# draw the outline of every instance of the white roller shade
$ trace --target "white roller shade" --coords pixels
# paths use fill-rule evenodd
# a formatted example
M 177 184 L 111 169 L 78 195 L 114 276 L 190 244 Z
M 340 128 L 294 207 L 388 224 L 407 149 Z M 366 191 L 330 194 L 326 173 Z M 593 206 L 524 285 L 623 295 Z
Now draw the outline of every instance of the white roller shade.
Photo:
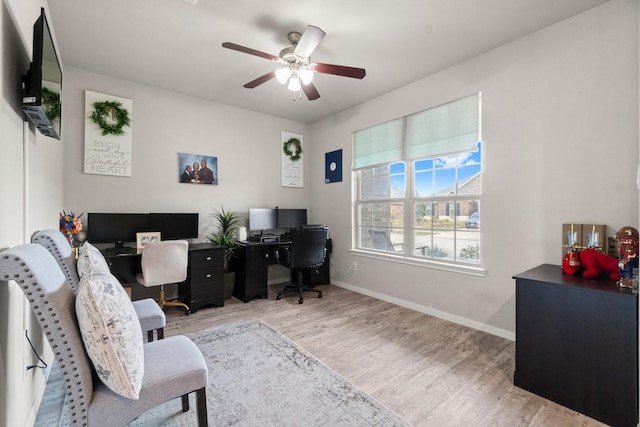
M 473 151 L 480 140 L 480 111 L 479 106 L 480 94 L 478 93 L 446 104 L 417 113 L 407 117 L 407 145 L 406 160 L 412 160 L 436 157 L 443 155 L 469 151 Z
M 355 132 L 353 136 L 353 170 L 360 169 L 402 160 L 402 119 L 397 119 Z

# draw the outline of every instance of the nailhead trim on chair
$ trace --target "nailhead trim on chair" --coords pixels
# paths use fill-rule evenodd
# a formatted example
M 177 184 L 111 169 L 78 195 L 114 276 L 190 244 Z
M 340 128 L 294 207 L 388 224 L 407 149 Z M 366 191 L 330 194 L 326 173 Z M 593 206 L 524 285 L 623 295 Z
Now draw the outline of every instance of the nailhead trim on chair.
M 85 393 L 84 386 L 91 390 L 92 385 L 91 370 L 87 370 L 84 374 L 77 369 L 75 362 L 79 362 L 78 357 L 85 356 L 85 366 L 91 366 L 83 348 L 79 351 L 72 351 L 65 333 L 60 326 L 55 327 L 53 332 L 50 325 L 59 325 L 58 314 L 49 304 L 41 288 L 22 259 L 17 256 L 2 255 L 2 264 L 10 270 L 18 273 L 3 275 L 2 280 L 8 281 L 13 280 L 21 286 L 34 311 L 59 363 L 66 387 L 72 423 L 81 426 L 87 426 L 87 409 L 92 393 Z M 73 298 L 73 290 L 69 287 L 67 292 L 71 293 L 70 297 Z M 60 342 L 65 346 L 64 351 L 60 351 Z M 65 361 L 72 366 L 70 372 Z M 81 336 L 76 337 L 81 346 Z M 47 307 L 42 311 L 41 306 Z M 61 275 L 60 280 L 65 280 Z M 75 320 L 75 312 L 72 316 Z
M 57 260 L 61 260 L 65 258 L 60 252 L 59 248 L 53 241 L 51 237 L 43 234 L 38 234 L 33 237 L 32 241 L 46 247 L 49 251 L 53 253 Z M 59 262 L 59 266 L 64 270 L 63 272 L 67 278 L 72 277 L 72 274 L 78 274 L 71 272 L 68 264 Z M 77 293 L 76 285 L 73 280 L 69 280 L 69 284 L 70 283 L 75 293 Z

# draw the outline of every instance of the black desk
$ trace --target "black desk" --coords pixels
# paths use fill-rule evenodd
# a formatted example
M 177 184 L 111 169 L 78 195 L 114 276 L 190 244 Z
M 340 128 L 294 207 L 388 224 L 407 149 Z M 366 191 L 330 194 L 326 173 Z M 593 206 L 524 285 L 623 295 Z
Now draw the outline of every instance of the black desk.
M 189 244 L 189 259 L 187 279 L 178 285 L 178 295 L 180 300 L 189 306 L 193 314 L 201 307 L 207 305 L 224 306 L 224 251 L 222 247 L 208 243 Z M 114 276 L 123 284 L 136 283 L 135 275 L 141 271 L 140 260 L 142 255 L 134 250 L 126 253 L 117 253 L 104 249 L 102 252 Z
M 628 289 L 620 288 L 613 280 L 590 280 L 562 273 L 560 266 L 545 264 L 515 276 L 516 284 L 516 355 L 514 381 L 515 385 L 611 425 L 635 427 L 638 420 L 638 296 Z
M 268 298 L 268 265 L 277 263 L 274 253 L 275 246 L 286 245 L 288 242 L 270 242 L 266 243 L 256 242 L 242 242 L 236 256 L 230 260 L 230 269 L 235 272 L 235 280 L 233 296 L 246 303 L 255 298 Z M 332 249 L 332 242 L 330 238 L 326 240 L 327 255 L 323 264 L 316 270 L 307 270 L 303 272 L 303 279 L 305 283 L 316 284 L 330 284 L 329 269 L 329 255 Z M 297 276 L 292 271 L 291 282 L 297 282 Z

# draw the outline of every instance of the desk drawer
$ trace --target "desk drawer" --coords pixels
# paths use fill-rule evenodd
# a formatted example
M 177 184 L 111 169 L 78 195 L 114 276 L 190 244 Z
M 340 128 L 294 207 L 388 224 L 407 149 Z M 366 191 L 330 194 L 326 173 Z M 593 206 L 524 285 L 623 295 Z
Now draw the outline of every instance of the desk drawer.
M 210 250 L 206 250 L 194 251 L 190 253 L 190 257 L 191 269 L 200 268 L 213 265 L 222 265 L 223 259 L 219 252 L 222 252 L 222 249 L 212 249 Z
M 213 297 L 223 296 L 223 286 L 220 286 L 223 281 L 223 273 L 221 269 L 211 268 L 201 268 L 191 270 L 191 277 L 189 278 L 191 287 L 191 295 L 192 299 L 196 300 Z

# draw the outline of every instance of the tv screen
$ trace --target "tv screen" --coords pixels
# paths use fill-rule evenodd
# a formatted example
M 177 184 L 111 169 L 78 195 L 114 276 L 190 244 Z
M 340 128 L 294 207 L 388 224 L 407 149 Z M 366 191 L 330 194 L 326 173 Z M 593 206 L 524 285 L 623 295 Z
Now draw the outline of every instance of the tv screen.
M 249 208 L 249 227 L 250 231 L 257 231 L 274 230 L 278 228 L 278 222 L 277 211 L 276 209 L 262 208 Z
M 26 117 L 44 135 L 59 139 L 61 135 L 62 89 L 62 72 L 49 27 L 45 14 L 44 8 L 41 8 L 41 13 L 34 25 L 33 38 L 33 57 L 29 69 L 22 80 L 23 86 L 23 103 L 22 107 Z
M 278 219 L 278 229 L 292 229 L 303 225 L 307 225 L 307 209 L 277 209 Z
M 161 232 L 161 240 L 167 240 L 197 238 L 199 229 L 199 213 L 151 213 L 149 216 L 149 231 L 157 231 Z
M 88 220 L 87 239 L 90 243 L 114 243 L 116 247 L 123 247 L 125 242 L 136 242 L 136 232 L 142 232 L 149 231 L 149 218 L 148 214 L 131 213 L 88 213 L 87 220 Z

